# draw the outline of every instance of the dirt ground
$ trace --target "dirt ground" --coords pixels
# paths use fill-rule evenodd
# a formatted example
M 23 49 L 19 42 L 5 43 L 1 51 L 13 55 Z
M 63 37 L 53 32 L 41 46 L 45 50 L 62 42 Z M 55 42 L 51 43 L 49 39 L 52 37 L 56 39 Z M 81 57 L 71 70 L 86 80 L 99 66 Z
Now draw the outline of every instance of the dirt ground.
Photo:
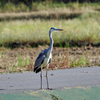
M 80 47 L 64 48 L 54 47 L 52 52 L 53 56 L 52 58 L 52 62 L 50 66 L 51 69 L 64 68 L 69 68 L 77 66 L 89 66 L 100 65 L 100 47 L 95 47 L 89 46 L 87 47 L 82 47 L 78 48 Z M 10 49 L 1 48 L 0 51 L 0 73 L 7 72 L 17 71 L 28 70 L 26 71 L 30 70 L 34 70 L 33 69 L 34 66 L 33 66 L 36 59 L 36 58 L 41 51 L 49 47 L 47 46 L 39 46 L 35 48 L 29 48 L 23 47 L 12 49 L 8 50 Z M 60 63 L 61 61 L 62 63 L 62 64 Z M 59 63 L 61 64 L 56 64 Z

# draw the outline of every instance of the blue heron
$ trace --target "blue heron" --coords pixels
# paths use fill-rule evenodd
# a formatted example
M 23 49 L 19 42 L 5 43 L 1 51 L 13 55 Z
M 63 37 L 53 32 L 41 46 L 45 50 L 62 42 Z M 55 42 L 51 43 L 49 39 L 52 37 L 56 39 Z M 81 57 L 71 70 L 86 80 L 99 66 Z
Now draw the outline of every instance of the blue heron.
M 59 29 L 54 27 L 52 27 L 49 32 L 50 44 L 49 48 L 42 51 L 38 56 L 35 62 L 34 67 L 34 72 L 38 73 L 39 72 L 41 71 L 40 75 L 41 79 L 41 90 L 42 88 L 42 69 L 46 67 L 46 77 L 47 85 L 47 89 L 49 89 L 48 79 L 48 75 L 47 70 L 48 72 L 49 63 L 51 62 L 52 56 L 53 42 L 52 36 L 52 32 L 57 31 L 63 31 L 63 29 Z

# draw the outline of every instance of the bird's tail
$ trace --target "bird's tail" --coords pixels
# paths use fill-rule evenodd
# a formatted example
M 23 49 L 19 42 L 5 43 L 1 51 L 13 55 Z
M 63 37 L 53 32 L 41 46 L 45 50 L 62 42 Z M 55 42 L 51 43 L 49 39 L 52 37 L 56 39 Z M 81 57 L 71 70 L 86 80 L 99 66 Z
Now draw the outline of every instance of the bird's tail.
M 37 68 L 39 67 L 35 68 L 34 67 L 34 72 L 37 73 L 41 71 L 41 68 Z
M 41 67 L 36 67 L 35 69 L 34 67 L 34 72 L 37 73 L 41 71 L 41 68 Z M 42 68 L 43 70 L 45 67 Z

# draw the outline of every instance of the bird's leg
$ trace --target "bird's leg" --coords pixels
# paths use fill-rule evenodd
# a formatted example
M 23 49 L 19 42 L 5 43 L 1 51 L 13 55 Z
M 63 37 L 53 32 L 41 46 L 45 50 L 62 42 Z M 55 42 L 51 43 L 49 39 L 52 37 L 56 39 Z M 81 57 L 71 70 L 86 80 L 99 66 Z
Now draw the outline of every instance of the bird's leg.
M 46 75 L 47 85 L 47 89 L 49 89 L 48 77 L 48 66 L 47 64 L 46 71 Z
M 40 75 L 41 79 L 41 90 L 42 88 L 42 64 L 41 67 L 41 71 Z

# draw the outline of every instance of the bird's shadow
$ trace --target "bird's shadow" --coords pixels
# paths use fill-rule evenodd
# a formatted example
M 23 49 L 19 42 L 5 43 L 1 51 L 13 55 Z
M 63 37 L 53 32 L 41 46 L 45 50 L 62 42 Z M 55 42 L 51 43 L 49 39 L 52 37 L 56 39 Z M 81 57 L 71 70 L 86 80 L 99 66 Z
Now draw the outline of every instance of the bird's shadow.
M 45 89 L 38 89 L 41 90 L 57 90 L 53 88 L 47 88 Z
M 56 90 L 53 88 L 47 88 L 49 89 L 45 89 L 48 90 Z

